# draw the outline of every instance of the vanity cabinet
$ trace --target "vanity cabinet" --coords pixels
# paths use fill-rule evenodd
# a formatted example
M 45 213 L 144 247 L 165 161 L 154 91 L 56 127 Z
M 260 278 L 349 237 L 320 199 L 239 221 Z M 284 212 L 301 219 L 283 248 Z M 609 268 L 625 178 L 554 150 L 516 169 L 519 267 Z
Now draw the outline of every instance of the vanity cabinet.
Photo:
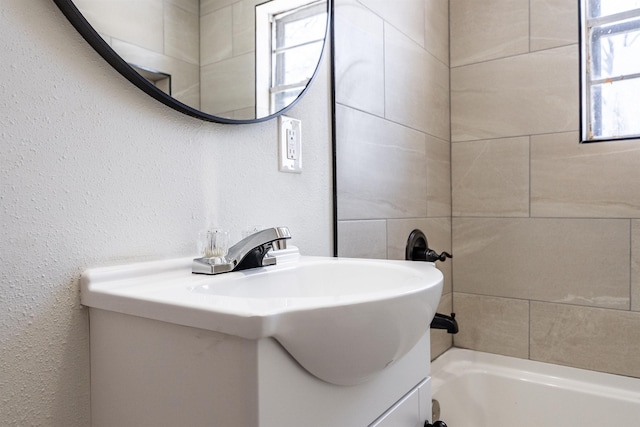
M 427 378 L 413 389 L 399 401 L 390 408 L 380 417 L 373 422 L 369 427 L 397 427 L 410 426 L 423 427 L 425 420 L 430 419 L 431 415 L 431 379 Z
M 185 425 L 191 427 L 412 427 L 421 426 L 430 415 L 431 392 L 429 378 L 429 338 L 427 334 L 404 356 L 367 382 L 350 386 L 339 386 L 317 379 L 300 366 L 274 338 L 250 340 L 209 330 L 186 326 L 90 307 L 91 349 L 91 398 L 93 427 L 172 427 Z
M 303 257 L 291 248 L 276 254 L 277 265 L 211 276 L 192 274 L 191 259 L 168 260 L 88 270 L 81 277 L 81 303 L 89 308 L 91 363 L 91 414 L 93 427 L 421 427 L 431 410 L 429 325 L 441 296 L 442 274 L 431 264 L 405 261 L 344 259 L 324 257 Z

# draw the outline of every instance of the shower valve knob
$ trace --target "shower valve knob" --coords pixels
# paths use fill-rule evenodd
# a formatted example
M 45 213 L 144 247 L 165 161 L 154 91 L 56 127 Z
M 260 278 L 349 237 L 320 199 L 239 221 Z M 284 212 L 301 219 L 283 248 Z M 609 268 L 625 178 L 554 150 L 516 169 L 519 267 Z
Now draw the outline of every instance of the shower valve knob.
M 439 261 L 443 262 L 444 261 L 448 258 L 452 258 L 452 255 L 447 252 L 442 252 L 441 254 L 437 254 L 437 252 L 433 251 L 433 256 Z M 444 426 L 437 426 L 434 424 L 435 427 L 446 427 L 446 425 Z
M 444 262 L 448 258 L 452 258 L 451 253 L 443 252 L 439 254 L 428 246 L 427 238 L 421 230 L 415 228 L 409 236 L 405 250 L 405 260 L 433 262 L 438 261 Z M 440 425 L 435 427 L 441 427 Z

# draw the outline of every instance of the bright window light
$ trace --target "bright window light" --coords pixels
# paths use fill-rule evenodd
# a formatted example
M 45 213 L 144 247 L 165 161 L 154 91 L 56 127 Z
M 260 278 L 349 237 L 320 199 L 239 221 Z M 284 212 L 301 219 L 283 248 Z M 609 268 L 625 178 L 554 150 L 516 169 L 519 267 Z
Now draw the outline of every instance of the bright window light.
M 256 6 L 256 78 L 257 82 L 256 101 L 258 111 L 265 114 L 272 114 L 282 109 L 295 100 L 308 84 L 315 70 L 323 48 L 327 22 L 327 3 L 323 0 L 275 0 Z
M 586 142 L 640 137 L 640 0 L 581 0 L 581 30 L 582 118 L 582 140 Z

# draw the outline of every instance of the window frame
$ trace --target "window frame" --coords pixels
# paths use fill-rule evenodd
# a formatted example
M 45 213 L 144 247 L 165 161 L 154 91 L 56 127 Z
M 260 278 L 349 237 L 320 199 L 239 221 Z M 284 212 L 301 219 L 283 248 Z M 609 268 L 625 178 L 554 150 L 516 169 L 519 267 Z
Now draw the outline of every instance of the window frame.
M 324 4 L 324 0 L 274 0 L 256 6 L 256 95 L 256 111 L 272 111 L 275 106 L 275 97 L 278 93 L 299 87 L 303 90 L 309 82 L 310 78 L 303 81 L 280 87 L 274 85 L 278 65 L 274 59 L 278 52 L 274 47 L 276 43 L 275 38 L 276 17 L 293 14 L 308 8 L 314 8 Z M 325 7 L 323 13 L 329 14 Z M 321 42 L 324 46 L 324 36 Z M 320 53 L 322 57 L 323 48 Z
M 312 16 L 321 15 L 327 12 L 323 9 L 323 1 L 317 0 L 274 15 L 273 14 L 272 31 L 272 49 L 271 53 L 272 71 L 270 91 L 270 104 L 271 108 L 275 108 L 278 94 L 288 92 L 292 90 L 303 90 L 309 82 L 311 78 L 308 78 L 287 84 L 277 84 L 278 77 L 285 73 L 287 65 L 284 61 L 279 61 L 278 56 L 284 52 L 293 50 L 310 45 L 318 45 L 321 47 L 324 39 L 320 36 L 314 39 L 286 47 L 279 47 L 278 37 L 288 23 L 297 21 L 305 17 L 305 15 Z
M 580 143 L 586 143 L 640 139 L 640 132 L 632 135 L 614 136 L 593 136 L 600 133 L 593 132 L 593 126 L 601 126 L 602 122 L 592 122 L 591 118 L 592 108 L 592 97 L 599 96 L 597 90 L 595 95 L 592 90 L 596 85 L 608 82 L 614 82 L 623 80 L 636 79 L 640 80 L 640 66 L 637 72 L 607 78 L 591 79 L 590 66 L 599 61 L 590 61 L 593 43 L 591 29 L 595 29 L 593 35 L 612 34 L 609 30 L 614 25 L 624 23 L 625 19 L 634 18 L 640 19 L 640 8 L 629 10 L 591 19 L 588 18 L 588 7 L 587 3 L 594 0 L 579 0 L 579 13 L 580 79 Z M 640 29 L 640 23 L 629 22 L 629 27 L 633 29 Z M 624 29 L 618 29 L 613 34 L 621 34 L 628 31 Z M 601 37 L 596 37 L 599 42 Z

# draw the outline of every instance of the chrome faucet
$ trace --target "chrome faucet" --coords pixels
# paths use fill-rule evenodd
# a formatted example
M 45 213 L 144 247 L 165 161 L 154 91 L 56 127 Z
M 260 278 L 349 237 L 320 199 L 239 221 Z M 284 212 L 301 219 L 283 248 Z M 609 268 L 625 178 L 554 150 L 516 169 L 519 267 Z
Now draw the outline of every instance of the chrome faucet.
M 267 252 L 273 248 L 274 243 L 280 247 L 283 247 L 286 240 L 291 238 L 288 227 L 273 227 L 257 232 L 243 239 L 230 248 L 225 257 L 204 257 L 193 259 L 192 272 L 199 274 L 217 274 L 272 265 L 276 263 L 275 257 L 267 255 Z

